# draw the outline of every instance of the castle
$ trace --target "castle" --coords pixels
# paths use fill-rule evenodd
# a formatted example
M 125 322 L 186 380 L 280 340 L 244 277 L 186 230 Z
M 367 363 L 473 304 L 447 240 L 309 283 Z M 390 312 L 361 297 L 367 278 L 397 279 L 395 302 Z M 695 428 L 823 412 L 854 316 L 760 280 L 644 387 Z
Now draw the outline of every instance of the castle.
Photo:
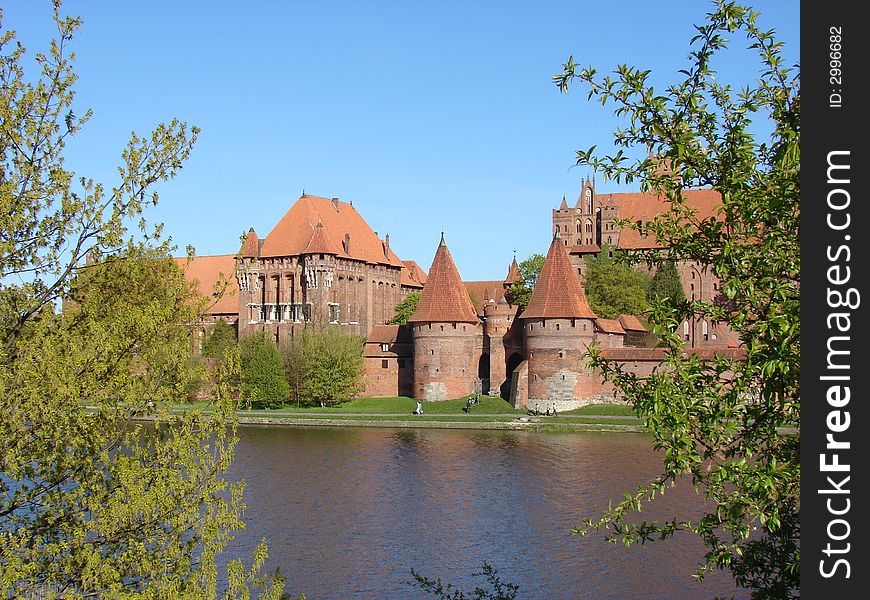
M 506 289 L 520 277 L 515 257 L 503 281 L 463 282 L 442 234 L 428 274 L 414 261 L 401 261 L 390 248 L 388 234 L 381 240 L 352 205 L 341 201 L 303 194 L 263 240 L 251 228 L 238 255 L 199 257 L 184 265 L 186 277 L 197 282 L 202 293 L 211 294 L 222 272 L 228 278 L 229 292 L 219 296 L 197 334 L 202 336 L 209 323 L 221 318 L 234 325 L 240 337 L 259 331 L 268 332 L 281 346 L 301 328 L 336 324 L 351 333 L 367 337 L 364 353 L 366 396 L 409 396 L 422 400 L 442 400 L 477 393 L 503 396 L 515 406 L 563 411 L 591 403 L 615 401 L 612 388 L 587 366 L 586 347 L 594 342 L 627 370 L 646 375 L 664 358 L 660 349 L 640 347 L 646 329 L 635 315 L 623 315 L 616 319 L 600 319 L 590 307 L 582 285 L 586 257 L 609 249 L 655 248 L 657 241 L 643 232 L 643 225 L 668 209 L 667 202 L 656 195 L 640 193 L 596 195 L 594 182 L 585 180 L 574 208 L 565 199 L 552 211 L 553 237 L 543 267 L 527 307 L 522 311 L 505 298 Z M 740 353 L 735 336 L 718 323 L 699 320 L 681 324 L 687 354 Z M 684 263 L 677 266 L 688 299 L 713 299 L 720 291 L 720 282 L 697 264 Z M 715 214 L 720 196 L 711 190 L 686 190 L 686 202 L 702 217 Z M 421 292 L 416 310 L 406 325 L 386 325 L 398 303 L 411 292 Z M 636 222 L 639 230 L 618 228 L 618 218 Z

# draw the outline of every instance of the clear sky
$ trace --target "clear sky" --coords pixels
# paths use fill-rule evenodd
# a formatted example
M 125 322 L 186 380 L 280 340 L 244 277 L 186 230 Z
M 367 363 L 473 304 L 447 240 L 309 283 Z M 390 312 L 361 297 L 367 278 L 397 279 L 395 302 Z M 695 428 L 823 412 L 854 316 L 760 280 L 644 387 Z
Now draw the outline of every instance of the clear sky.
M 200 254 L 229 254 L 238 251 L 239 236 L 252 225 L 263 238 L 302 192 L 351 201 L 379 236 L 389 232 L 391 247 L 403 260 L 415 260 L 428 270 L 442 231 L 464 280 L 503 279 L 515 249 L 520 260 L 535 252 L 546 252 L 550 240 L 551 212 L 565 195 L 573 205 L 588 168 L 572 168 L 577 148 L 608 148 L 618 122 L 608 107 L 586 100 L 585 90 L 577 86 L 569 95 L 561 94 L 551 80 L 569 55 L 605 73 L 621 62 L 652 70 L 662 89 L 686 67 L 690 38 L 713 4 L 703 1 L 413 1 L 126 1 L 66 0 L 63 13 L 82 16 L 85 24 L 74 42 L 79 79 L 76 114 L 92 107 L 95 116 L 68 148 L 68 167 L 112 186 L 119 155 L 132 130 L 141 135 L 175 116 L 203 129 L 190 161 L 176 179 L 159 186 L 160 205 L 146 216 L 163 224 L 180 250 L 192 243 Z M 14 29 L 31 53 L 46 49 L 52 29 L 50 0 L 3 0 L 3 27 Z M 783 0 L 754 1 L 763 27 L 777 30 L 790 65 L 799 58 L 799 2 Z M 748 52 L 731 52 L 720 70 L 724 81 L 747 82 L 757 74 L 757 62 L 746 63 Z M 598 192 L 630 191 L 597 177 Z M 745 48 L 744 39 L 734 39 L 734 48 Z

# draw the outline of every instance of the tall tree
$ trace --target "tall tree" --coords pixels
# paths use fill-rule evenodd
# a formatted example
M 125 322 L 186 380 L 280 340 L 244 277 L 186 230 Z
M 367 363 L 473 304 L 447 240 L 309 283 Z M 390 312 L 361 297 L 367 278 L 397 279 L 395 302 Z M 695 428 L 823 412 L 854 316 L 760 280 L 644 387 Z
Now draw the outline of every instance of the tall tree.
M 512 304 L 524 307 L 527 306 L 542 268 L 545 261 L 545 256 L 536 252 L 518 264 L 521 279 L 510 285 L 506 291 L 506 299 Z
M 278 408 L 286 402 L 290 394 L 290 388 L 285 375 L 283 358 L 274 339 L 264 332 L 259 332 L 243 338 L 239 343 L 241 368 L 241 397 L 243 401 L 254 408 Z
M 212 358 L 222 358 L 226 352 L 236 343 L 236 330 L 223 319 L 218 319 L 212 326 L 208 333 L 205 341 L 202 346 L 202 356 Z
M 399 325 L 407 323 L 416 310 L 420 297 L 420 292 L 410 292 L 395 308 L 395 313 L 393 318 L 387 323 L 393 325 Z
M 670 298 L 672 302 L 679 303 L 686 300 L 685 292 L 683 288 L 677 268 L 673 261 L 665 261 L 657 267 L 648 291 L 648 298 L 650 302 L 654 302 L 660 299 Z
M 614 319 L 623 314 L 642 315 L 649 309 L 647 296 L 652 279 L 645 273 L 633 269 L 627 264 L 621 261 L 622 253 L 612 253 L 609 247 L 605 246 L 597 257 L 587 257 L 586 262 L 586 273 L 584 279 L 584 284 L 590 305 L 598 316 L 607 319 Z
M 663 252 L 640 252 L 635 258 L 653 263 L 694 260 L 724 282 L 723 293 L 739 310 L 703 300 L 676 305 L 656 302 L 650 318 L 668 351 L 664 366 L 645 378 L 625 371 L 593 350 L 593 362 L 633 405 L 663 451 L 664 467 L 661 477 L 645 485 L 581 529 L 608 527 L 615 538 L 631 543 L 669 537 L 679 529 L 696 533 L 707 547 L 704 570 L 729 569 L 737 584 L 755 589 L 760 597 L 786 597 L 799 595 L 799 543 L 800 309 L 799 200 L 800 124 L 799 71 L 783 65 L 780 41 L 757 25 L 758 13 L 731 2 L 720 2 L 697 29 L 684 79 L 659 93 L 648 83 L 649 71 L 622 65 L 611 76 L 600 78 L 593 67 L 580 67 L 570 57 L 555 81 L 564 92 L 572 81 L 581 81 L 601 104 L 615 103 L 617 115 L 627 117 L 628 124 L 614 133 L 618 150 L 613 156 L 599 157 L 593 148 L 578 152 L 577 164 L 589 165 L 616 182 L 640 180 L 644 189 L 659 193 L 672 202 L 672 209 L 645 226 L 667 249 Z M 675 328 L 681 321 L 692 316 L 727 323 L 740 337 L 745 354 L 742 358 L 686 356 Z M 682 478 L 689 478 L 711 506 L 699 520 L 678 516 L 664 523 L 628 521 L 627 517 Z M 714 76 L 714 63 L 732 35 L 744 35 L 759 65 L 757 82 L 737 92 Z M 683 200 L 685 188 L 707 186 L 721 194 L 722 206 L 717 216 L 700 220 Z M 636 147 L 643 158 L 630 160 L 623 149 Z
M 349 400 L 364 389 L 363 372 L 363 360 L 364 338 L 348 334 L 338 326 L 331 326 L 321 330 L 306 328 L 289 350 L 285 350 L 285 362 L 288 366 L 287 372 L 292 381 L 298 385 L 297 395 L 322 406 L 334 405 Z
M 225 383 L 237 369 L 238 359 L 229 361 L 218 374 L 213 420 L 194 412 L 173 418 L 160 408 L 182 396 L 189 379 L 190 333 L 185 323 L 197 321 L 204 305 L 168 256 L 168 245 L 160 240 L 159 228 L 130 232 L 127 224 L 156 202 L 153 184 L 174 177 L 186 159 L 199 131 L 175 120 L 145 137 L 133 135 L 122 155 L 119 178 L 109 189 L 64 168 L 63 147 L 91 115 L 76 116 L 72 112 L 75 76 L 68 49 L 81 21 L 61 15 L 56 1 L 54 19 L 59 33 L 47 54 L 36 54 L 40 74 L 30 79 L 24 69 L 25 50 L 11 31 L 0 31 L 0 381 L 0 597 L 217 597 L 217 557 L 241 523 L 241 486 L 222 481 L 235 445 L 235 407 Z M 227 597 L 242 597 L 255 585 L 266 549 L 259 548 L 251 572 L 231 562 Z M 131 417 L 151 404 L 157 408 L 158 426 L 149 430 L 135 424 Z M 281 588 L 265 581 L 264 593 L 276 598 Z M 55 310 L 62 299 L 64 312 Z

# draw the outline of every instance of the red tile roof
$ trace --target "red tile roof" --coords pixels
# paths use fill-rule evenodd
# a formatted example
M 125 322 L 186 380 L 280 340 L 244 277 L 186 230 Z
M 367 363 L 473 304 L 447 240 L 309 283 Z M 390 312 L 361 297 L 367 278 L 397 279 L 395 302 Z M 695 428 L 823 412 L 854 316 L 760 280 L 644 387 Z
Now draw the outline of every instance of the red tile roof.
M 640 220 L 645 223 L 670 210 L 671 201 L 660 195 L 650 193 L 635 192 L 631 193 L 599 194 L 598 199 L 602 206 L 616 206 L 618 210 L 618 217 L 633 222 Z M 711 217 L 718 218 L 722 202 L 720 193 L 710 189 L 689 189 L 682 192 L 685 205 L 695 210 L 694 219 L 704 220 Z M 638 231 L 624 226 L 620 231 L 618 247 L 624 249 L 640 249 L 659 248 L 664 246 L 653 236 L 643 235 Z
M 486 303 L 491 300 L 497 302 L 501 301 L 504 296 L 504 287 L 502 282 L 498 281 L 469 281 L 463 283 L 466 289 L 478 314 L 483 314 L 483 308 Z
M 570 254 L 583 254 L 596 253 L 596 254 L 601 252 L 601 247 L 597 244 L 584 244 L 582 245 L 578 244 L 571 247 L 569 251 Z
M 360 260 L 375 264 L 387 264 L 400 268 L 404 265 L 393 252 L 387 250 L 384 243 L 370 227 L 352 205 L 342 202 L 337 199 L 328 199 L 305 194 L 298 199 L 266 237 L 261 248 L 260 257 L 296 256 L 302 254 L 312 240 L 318 222 L 322 223 L 325 236 L 330 245 L 335 245 L 338 257 Z M 348 247 L 343 247 L 346 239 Z
M 207 312 L 212 315 L 225 314 L 234 316 L 238 314 L 239 293 L 237 280 L 235 276 L 235 255 L 218 255 L 216 256 L 201 256 L 195 257 L 188 263 L 188 258 L 174 258 L 175 262 L 183 271 L 186 279 L 194 283 L 200 293 L 205 297 L 214 300 L 215 287 L 221 275 L 227 279 L 228 285 L 222 296 L 214 304 L 209 306 Z
M 596 326 L 604 333 L 625 334 L 625 331 L 618 320 L 597 318 L 595 322 Z
M 379 344 L 407 343 L 411 341 L 410 331 L 407 326 L 395 325 L 375 325 L 366 340 L 366 344 Z
M 250 258 L 259 256 L 259 239 L 253 227 L 248 232 L 241 250 L 241 257 Z
M 444 240 L 442 236 L 433 261 L 415 313 L 410 317 L 409 322 L 467 322 L 474 323 L 478 322 L 477 314 Z
M 312 233 L 309 241 L 302 253 L 303 254 L 328 254 L 337 255 L 343 252 L 341 247 L 330 238 L 325 229 L 321 221 L 319 220 Z
M 634 360 L 643 361 L 660 361 L 666 359 L 666 350 L 662 348 L 645 348 L 625 347 L 623 348 L 606 348 L 601 350 L 601 357 L 609 360 L 630 361 Z M 687 348 L 683 349 L 684 354 L 691 356 L 697 356 L 702 359 L 709 360 L 718 357 L 741 359 L 746 357 L 745 349 L 739 348 L 705 347 L 707 348 Z
M 579 279 L 574 270 L 562 241 L 557 233 L 552 242 L 528 305 L 522 314 L 522 318 L 598 318 L 590 307 Z
M 637 316 L 624 314 L 619 316 L 619 322 L 625 331 L 634 331 L 647 332 L 646 328 Z
M 401 273 L 401 286 L 421 288 L 425 285 L 427 278 L 427 274 L 415 261 L 411 260 L 402 261 L 404 266 Z

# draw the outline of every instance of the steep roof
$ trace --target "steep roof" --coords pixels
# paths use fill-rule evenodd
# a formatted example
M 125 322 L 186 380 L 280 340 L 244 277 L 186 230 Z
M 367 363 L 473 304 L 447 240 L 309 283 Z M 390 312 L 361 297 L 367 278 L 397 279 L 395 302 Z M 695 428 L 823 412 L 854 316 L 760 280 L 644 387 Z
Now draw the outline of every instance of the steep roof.
M 508 274 L 503 282 L 503 286 L 507 287 L 516 282 L 521 280 L 522 278 L 515 256 L 514 256 L 511 264 L 509 267 Z
M 321 221 L 319 220 L 312 233 L 309 241 L 302 253 L 303 254 L 330 254 L 337 255 L 342 253 L 343 249 L 329 237 Z
M 411 342 L 410 332 L 407 327 L 399 325 L 374 325 L 365 342 L 369 344 L 374 343 L 380 344 L 385 343 L 391 344 L 394 343 L 407 343 Z
M 376 234 L 352 205 L 338 200 L 303 194 L 291 207 L 266 237 L 260 250 L 260 257 L 296 256 L 304 253 L 315 236 L 318 222 L 322 224 L 327 245 L 340 257 L 364 261 L 375 264 L 386 264 L 400 268 L 404 265 Z
M 401 273 L 401 286 L 421 288 L 425 285 L 427 278 L 427 274 L 419 265 L 419 264 L 412 260 L 402 261 L 404 267 Z
M 478 322 L 477 314 L 442 235 L 441 241 L 437 249 L 415 313 L 410 317 L 409 322 L 467 322 L 474 323 Z
M 639 192 L 628 193 L 600 194 L 598 199 L 602 206 L 616 206 L 619 212 L 618 217 L 632 222 L 640 220 L 644 223 L 653 220 L 658 215 L 667 213 L 671 208 L 671 201 L 661 195 Z M 694 218 L 700 220 L 719 217 L 718 210 L 722 203 L 721 195 L 712 189 L 688 189 L 682 191 L 685 205 L 695 210 Z M 654 236 L 643 235 L 638 231 L 624 226 L 620 231 L 618 247 L 624 249 L 642 249 L 659 248 L 664 246 Z
M 259 256 L 259 239 L 253 227 L 248 232 L 241 250 L 241 256 L 245 258 L 250 258 Z
M 579 279 L 574 270 L 560 236 L 557 232 L 552 242 L 528 305 L 521 315 L 524 318 L 598 318 L 590 307 Z
M 214 315 L 221 314 L 229 314 L 236 315 L 238 311 L 239 294 L 238 283 L 235 277 L 235 255 L 219 255 L 215 256 L 195 256 L 189 263 L 187 258 L 175 258 L 174 260 L 184 273 L 186 279 L 194 283 L 199 291 L 204 297 L 214 300 L 215 287 L 222 274 L 228 281 L 228 285 L 222 296 L 212 305 L 208 307 L 207 312 Z

